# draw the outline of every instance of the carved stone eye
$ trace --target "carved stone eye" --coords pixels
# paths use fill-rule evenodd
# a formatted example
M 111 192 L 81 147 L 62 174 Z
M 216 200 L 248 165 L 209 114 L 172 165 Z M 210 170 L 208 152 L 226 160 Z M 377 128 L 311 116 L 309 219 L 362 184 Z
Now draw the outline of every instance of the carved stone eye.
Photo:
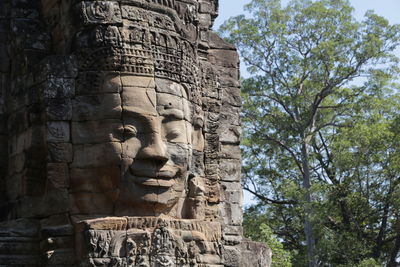
M 123 132 L 126 136 L 131 137 L 135 137 L 137 135 L 137 131 L 136 127 L 135 127 L 131 125 L 125 125 L 123 129 Z
M 173 129 L 169 131 L 166 136 L 167 140 L 172 140 L 179 137 L 181 134 L 182 130 L 178 129 Z

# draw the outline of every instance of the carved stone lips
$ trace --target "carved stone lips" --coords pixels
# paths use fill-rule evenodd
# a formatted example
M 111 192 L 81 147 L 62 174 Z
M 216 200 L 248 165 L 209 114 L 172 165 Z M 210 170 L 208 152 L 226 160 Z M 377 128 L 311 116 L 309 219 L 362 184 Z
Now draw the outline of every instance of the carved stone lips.
M 172 187 L 175 183 L 175 179 L 170 180 L 158 179 L 154 178 L 142 177 L 135 176 L 134 179 L 134 183 L 145 186 L 158 187 L 163 187 L 167 188 Z
M 144 186 L 159 187 L 163 187 L 168 188 L 174 185 L 176 181 L 176 176 L 178 172 L 175 170 L 169 170 L 172 168 L 167 168 L 169 169 L 160 170 L 157 172 L 148 172 L 146 173 L 141 171 L 137 172 L 133 171 L 132 174 L 133 183 Z

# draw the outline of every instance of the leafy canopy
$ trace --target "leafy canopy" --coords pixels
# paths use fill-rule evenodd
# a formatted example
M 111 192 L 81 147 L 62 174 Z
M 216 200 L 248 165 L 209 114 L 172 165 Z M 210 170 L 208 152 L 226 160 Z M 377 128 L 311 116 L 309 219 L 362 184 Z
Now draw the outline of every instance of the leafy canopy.
M 356 21 L 353 16 L 353 9 L 346 0 L 292 0 L 284 7 L 279 0 L 254 0 L 245 7 L 250 16 L 241 15 L 230 19 L 220 28 L 227 40 L 236 45 L 251 76 L 243 81 L 243 124 L 244 128 L 243 149 L 243 178 L 244 188 L 255 195 L 259 204 L 251 210 L 267 215 L 255 218 L 269 226 L 290 252 L 297 266 L 307 266 L 314 256 L 321 266 L 355 266 L 374 261 L 391 265 L 400 250 L 400 236 L 395 232 L 400 228 L 399 211 L 399 132 L 400 112 L 399 90 L 394 78 L 399 77 L 398 60 L 393 54 L 400 41 L 400 25 L 390 25 L 387 20 L 370 11 L 366 13 L 363 21 Z M 308 222 L 311 228 L 305 229 Z

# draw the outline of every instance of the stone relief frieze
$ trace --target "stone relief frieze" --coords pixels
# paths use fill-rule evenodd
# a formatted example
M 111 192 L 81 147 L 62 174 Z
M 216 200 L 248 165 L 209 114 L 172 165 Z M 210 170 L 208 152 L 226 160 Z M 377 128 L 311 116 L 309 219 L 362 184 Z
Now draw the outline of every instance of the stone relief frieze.
M 185 266 L 202 266 L 207 260 L 211 259 L 217 263 L 221 261 L 221 245 L 220 241 L 221 232 L 218 224 L 214 223 L 207 223 L 198 220 L 194 221 L 179 221 L 175 220 L 151 218 L 132 218 L 126 217 L 126 230 L 114 230 L 114 225 L 113 218 L 109 218 L 104 220 L 99 219 L 79 221 L 78 224 L 83 224 L 90 228 L 81 233 L 85 242 L 85 251 L 81 256 L 84 262 L 84 266 L 157 266 L 162 267 Z M 104 230 L 108 227 L 112 228 L 112 230 Z M 117 219 L 119 224 L 121 219 Z

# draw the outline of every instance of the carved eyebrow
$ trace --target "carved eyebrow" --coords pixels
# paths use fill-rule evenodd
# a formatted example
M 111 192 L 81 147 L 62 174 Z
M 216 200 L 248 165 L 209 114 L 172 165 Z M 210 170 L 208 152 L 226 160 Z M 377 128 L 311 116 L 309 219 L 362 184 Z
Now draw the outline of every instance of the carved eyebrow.
M 146 127 L 149 127 L 153 129 L 153 130 L 157 127 L 153 125 L 156 125 L 157 115 L 151 113 L 139 108 L 124 108 L 123 111 L 123 121 L 125 122 L 129 122 L 129 119 L 136 119 L 140 120 L 142 124 Z

